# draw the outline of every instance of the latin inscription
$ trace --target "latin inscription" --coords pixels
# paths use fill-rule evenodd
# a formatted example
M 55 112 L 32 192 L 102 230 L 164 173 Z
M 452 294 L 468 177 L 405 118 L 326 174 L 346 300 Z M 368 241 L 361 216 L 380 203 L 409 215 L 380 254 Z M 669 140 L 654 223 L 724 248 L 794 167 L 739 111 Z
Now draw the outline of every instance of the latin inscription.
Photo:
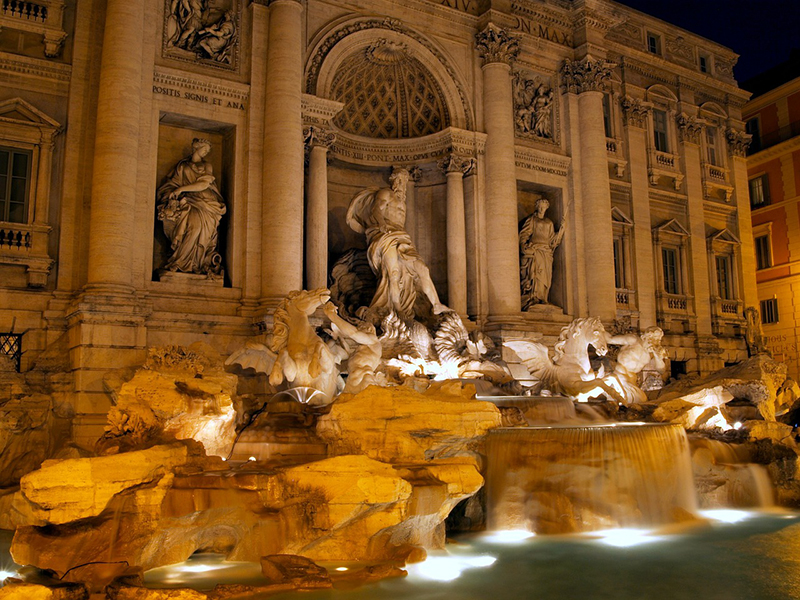
M 246 110 L 245 103 L 234 100 L 188 91 L 182 91 L 178 89 L 156 85 L 153 85 L 153 93 L 195 102 L 239 110 Z
M 477 0 L 436 0 L 437 4 L 471 14 L 477 14 L 478 5 L 477 4 Z
M 552 42 L 569 47 L 573 46 L 572 38 L 568 33 L 543 25 L 534 22 L 525 18 L 517 16 L 514 28 L 523 33 L 534 35 Z

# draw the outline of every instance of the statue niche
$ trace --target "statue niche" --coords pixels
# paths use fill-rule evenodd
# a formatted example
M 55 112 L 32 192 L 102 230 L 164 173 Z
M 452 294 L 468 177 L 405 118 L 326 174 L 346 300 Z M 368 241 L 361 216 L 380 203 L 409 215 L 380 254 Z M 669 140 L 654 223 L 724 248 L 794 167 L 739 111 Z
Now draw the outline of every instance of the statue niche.
M 549 296 L 552 283 L 554 251 L 561 242 L 566 229 L 566 210 L 557 233 L 552 221 L 544 215 L 550 206 L 547 198 L 541 197 L 536 201 L 534 213 L 525 219 L 519 231 L 521 295 L 522 309 L 527 311 L 537 304 L 549 304 Z
M 221 279 L 224 275 L 221 256 L 217 250 L 219 223 L 227 208 L 218 188 L 211 164 L 205 158 L 211 150 L 211 144 L 207 139 L 194 138 L 191 155 L 180 160 L 171 170 L 157 192 L 157 214 L 163 225 L 164 232 L 169 241 L 172 254 L 161 269 L 161 273 L 177 272 L 204 275 L 210 279 Z

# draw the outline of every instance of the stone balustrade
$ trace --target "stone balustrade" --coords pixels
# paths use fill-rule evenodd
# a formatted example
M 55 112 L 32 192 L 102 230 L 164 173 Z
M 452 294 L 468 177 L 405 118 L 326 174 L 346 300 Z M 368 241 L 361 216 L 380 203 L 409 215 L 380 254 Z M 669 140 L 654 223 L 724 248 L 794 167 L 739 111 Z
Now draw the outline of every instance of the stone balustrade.
M 0 15 L 0 28 L 5 28 L 39 34 L 43 36 L 44 52 L 47 57 L 56 57 L 60 54 L 64 40 L 68 37 L 63 25 L 64 5 L 64 0 L 38 0 L 34 2 L 29 0 L 3 0 Z

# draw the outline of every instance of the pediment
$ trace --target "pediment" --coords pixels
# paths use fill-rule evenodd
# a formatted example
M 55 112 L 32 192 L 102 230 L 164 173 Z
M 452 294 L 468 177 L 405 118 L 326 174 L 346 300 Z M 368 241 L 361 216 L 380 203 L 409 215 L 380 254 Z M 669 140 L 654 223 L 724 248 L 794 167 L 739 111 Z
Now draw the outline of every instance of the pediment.
M 626 214 L 616 207 L 612 207 L 611 214 L 612 212 L 612 221 L 613 223 L 628 227 L 631 227 L 635 224 L 633 222 Z
M 710 243 L 718 242 L 720 243 L 737 245 L 741 244 L 741 240 L 728 229 L 726 228 L 717 232 L 707 237 Z
M 687 229 L 686 229 L 675 219 L 670 219 L 661 225 L 653 229 L 653 234 L 669 234 L 688 237 L 690 235 Z
M 0 103 L 0 119 L 12 121 L 21 125 L 28 125 L 56 129 L 60 128 L 60 123 L 21 98 L 13 98 Z

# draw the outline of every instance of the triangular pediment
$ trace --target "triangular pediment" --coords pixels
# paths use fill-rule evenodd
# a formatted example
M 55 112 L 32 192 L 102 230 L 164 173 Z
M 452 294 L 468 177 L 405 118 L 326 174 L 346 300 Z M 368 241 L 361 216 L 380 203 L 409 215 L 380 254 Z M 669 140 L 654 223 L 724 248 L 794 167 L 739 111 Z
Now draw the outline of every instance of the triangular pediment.
M 669 234 L 681 236 L 690 236 L 689 232 L 675 219 L 670 219 L 661 225 L 653 229 L 653 234 Z
M 726 228 L 717 232 L 707 237 L 710 243 L 717 242 L 728 244 L 733 244 L 737 245 L 741 244 L 741 240 L 728 229 Z
M 612 207 L 611 214 L 612 212 L 612 222 L 620 225 L 629 227 L 634 225 L 633 221 L 629 218 L 626 214 L 616 207 Z
M 57 121 L 19 97 L 0 102 L 0 119 L 12 121 L 21 124 L 57 129 L 61 126 Z

